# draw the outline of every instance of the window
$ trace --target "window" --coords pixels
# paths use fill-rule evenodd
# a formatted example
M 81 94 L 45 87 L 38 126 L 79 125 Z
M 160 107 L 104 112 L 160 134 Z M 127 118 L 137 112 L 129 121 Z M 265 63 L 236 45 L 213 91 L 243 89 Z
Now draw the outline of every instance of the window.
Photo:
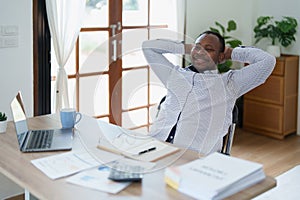
M 86 13 L 83 25 L 75 47 L 65 67 L 68 77 L 68 89 L 70 102 L 70 106 L 75 107 L 79 112 L 117 124 L 130 129 L 139 129 L 139 131 L 148 131 L 156 112 L 156 104 L 165 94 L 165 90 L 163 86 L 149 68 L 141 50 L 142 41 L 157 37 L 170 37 L 175 39 L 172 33 L 165 30 L 176 30 L 177 23 L 176 8 L 176 0 L 109 0 L 88 0 L 86 4 Z M 55 57 L 55 53 L 51 53 L 51 88 L 53 98 L 54 85 L 58 66 Z M 165 36 L 161 34 L 164 28 Z

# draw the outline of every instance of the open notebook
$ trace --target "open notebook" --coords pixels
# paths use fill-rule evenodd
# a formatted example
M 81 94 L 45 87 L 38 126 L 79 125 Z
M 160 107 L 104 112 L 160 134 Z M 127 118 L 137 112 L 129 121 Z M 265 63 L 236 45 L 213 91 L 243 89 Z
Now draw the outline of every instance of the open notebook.
M 155 161 L 169 155 L 179 151 L 179 148 L 160 141 L 156 139 L 146 135 L 130 130 L 128 130 L 119 126 L 107 123 L 103 121 L 98 120 L 98 124 L 102 133 L 102 137 L 100 139 L 98 144 L 98 148 L 129 157 L 133 159 L 145 161 Z

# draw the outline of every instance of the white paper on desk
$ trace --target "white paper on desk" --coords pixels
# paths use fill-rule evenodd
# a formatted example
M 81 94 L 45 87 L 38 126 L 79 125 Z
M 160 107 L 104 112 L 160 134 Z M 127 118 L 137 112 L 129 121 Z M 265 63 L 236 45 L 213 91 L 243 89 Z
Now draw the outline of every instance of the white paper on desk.
M 101 164 L 104 164 L 124 158 L 124 156 L 123 156 L 109 152 L 102 150 L 96 147 L 93 148 L 89 149 L 88 148 L 89 153 Z
M 109 173 L 109 168 L 105 168 L 101 170 L 97 169 L 93 169 L 82 172 L 75 175 L 67 179 L 66 181 L 70 183 L 90 188 L 110 193 L 115 194 L 119 192 L 125 188 L 131 183 L 129 182 L 115 182 L 108 179 Z
M 64 153 L 56 155 L 36 159 L 31 161 L 33 165 L 43 172 L 45 174 L 51 179 L 55 179 L 67 176 L 81 171 L 87 169 L 97 166 L 101 164 L 96 160 L 87 152 L 66 152 L 68 153 Z
M 276 187 L 275 187 L 260 195 L 255 198 L 252 199 L 255 200 L 283 200 L 281 199 L 287 200 L 291 200 L 300 199 L 300 165 L 297 166 L 291 169 L 276 177 L 277 184 Z

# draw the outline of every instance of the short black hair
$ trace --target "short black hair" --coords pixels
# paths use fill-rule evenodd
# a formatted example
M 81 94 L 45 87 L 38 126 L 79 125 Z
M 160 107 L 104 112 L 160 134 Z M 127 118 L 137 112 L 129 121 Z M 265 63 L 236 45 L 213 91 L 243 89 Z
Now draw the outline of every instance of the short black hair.
M 207 30 L 207 31 L 202 32 L 196 39 L 196 40 L 201 36 L 205 34 L 209 34 L 214 35 L 217 37 L 218 37 L 219 41 L 221 45 L 220 52 L 224 52 L 225 48 L 225 40 L 223 36 L 222 36 L 217 32 Z

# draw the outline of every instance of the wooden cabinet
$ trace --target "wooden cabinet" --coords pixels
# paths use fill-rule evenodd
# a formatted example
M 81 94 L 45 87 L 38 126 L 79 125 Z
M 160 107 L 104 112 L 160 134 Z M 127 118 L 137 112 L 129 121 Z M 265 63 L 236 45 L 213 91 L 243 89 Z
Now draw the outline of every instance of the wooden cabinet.
M 287 135 L 296 132 L 297 124 L 297 109 L 298 87 L 298 78 L 299 56 L 289 55 L 283 55 L 276 59 L 276 65 L 271 75 L 264 84 L 256 88 L 244 95 L 243 124 L 243 128 L 246 130 L 276 138 L 282 139 Z

